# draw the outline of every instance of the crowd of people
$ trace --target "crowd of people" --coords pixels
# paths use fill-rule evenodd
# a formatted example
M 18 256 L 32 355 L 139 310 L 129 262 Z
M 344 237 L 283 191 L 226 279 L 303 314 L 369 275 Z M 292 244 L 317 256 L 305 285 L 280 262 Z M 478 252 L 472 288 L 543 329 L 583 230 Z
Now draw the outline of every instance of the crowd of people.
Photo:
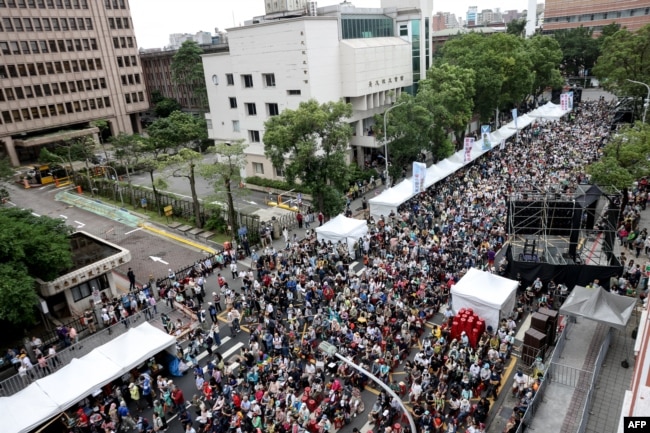
M 221 277 L 211 298 L 198 290 L 187 291 L 182 298 L 210 311 L 201 319 L 213 322 L 193 333 L 190 344 L 194 352 L 208 347 L 211 355 L 205 365 L 199 365 L 191 355 L 187 361 L 192 365 L 198 393 L 192 399 L 194 414 L 183 414 L 188 431 L 223 432 L 234 426 L 242 431 L 299 432 L 327 432 L 343 426 L 364 409 L 360 393 L 369 382 L 369 376 L 319 351 L 318 344 L 325 341 L 337 347 L 339 353 L 386 383 L 411 405 L 419 431 L 483 433 L 490 408 L 490 400 L 504 384 L 504 365 L 509 357 L 517 324 L 517 312 L 494 328 L 489 327 L 474 346 L 464 334 L 451 338 L 452 311 L 447 308 L 449 290 L 472 266 L 496 273 L 508 264 L 495 262 L 498 252 L 507 239 L 505 223 L 507 198 L 526 190 L 542 190 L 570 194 L 586 179 L 585 166 L 597 158 L 609 131 L 609 105 L 602 101 L 583 103 L 569 120 L 532 125 L 504 150 L 494 149 L 476 162 L 400 206 L 396 213 L 369 220 L 370 234 L 358 242 L 352 255 L 346 245 L 318 242 L 311 230 L 304 240 L 286 239 L 286 248 L 276 250 L 271 244 L 255 254 L 251 270 L 231 268 L 234 284 Z M 215 304 L 225 311 L 231 334 L 236 335 L 246 325 L 251 338 L 236 362 L 225 362 L 214 348 L 222 339 Z M 377 432 L 390 432 L 397 423 L 406 426 L 400 402 L 381 390 L 368 418 Z M 531 400 L 539 383 L 533 380 L 517 392 L 518 404 L 507 429 L 516 431 L 522 411 Z M 366 265 L 359 273 L 351 272 L 348 265 L 356 259 Z M 173 408 L 163 393 L 158 403 Z M 525 302 L 525 291 L 522 286 L 520 302 Z M 431 329 L 430 321 L 440 322 Z M 227 255 L 233 264 L 237 259 Z
M 534 282 L 523 282 L 517 311 L 494 327 L 488 327 L 474 345 L 465 333 L 452 337 L 453 312 L 448 306 L 450 288 L 473 266 L 491 272 L 505 272 L 508 263 L 497 261 L 497 254 L 506 241 L 507 198 L 526 190 L 540 190 L 571 194 L 587 177 L 583 168 L 598 157 L 609 131 L 610 106 L 603 100 L 581 104 L 570 119 L 532 125 L 503 149 L 494 149 L 472 164 L 410 200 L 388 215 L 369 219 L 369 236 L 359 239 L 352 254 L 343 243 L 320 242 L 309 228 L 304 239 L 285 237 L 286 248 L 276 249 L 270 242 L 261 251 L 253 251 L 249 270 L 232 250 L 199 264 L 183 279 L 170 272 L 169 284 L 159 287 L 162 301 L 194 311 L 202 325 L 190 333 L 188 349 L 179 349 L 179 359 L 194 376 L 196 390 L 187 409 L 184 393 L 165 377 L 139 378 L 109 409 L 110 415 L 100 423 L 106 433 L 113 433 L 120 425 L 141 430 L 165 431 L 169 415 L 177 413 L 186 433 L 217 432 L 326 433 L 341 428 L 365 411 L 361 393 L 368 384 L 380 391 L 367 416 L 375 433 L 391 433 L 398 424 L 408 429 L 400 400 L 410 405 L 419 432 L 484 433 L 493 399 L 505 384 L 504 371 L 511 352 L 520 312 L 524 312 L 526 286 L 534 287 Z M 155 297 L 147 290 L 104 304 L 109 321 L 128 324 L 128 316 L 155 309 Z M 231 336 L 247 329 L 251 337 L 235 361 L 223 359 L 218 350 L 224 329 L 217 315 L 223 311 Z M 542 378 L 513 387 L 518 403 L 506 431 L 514 433 Z M 356 369 L 319 349 L 320 342 L 328 342 L 362 370 Z M 137 411 L 145 404 L 155 409 L 151 421 L 131 415 L 126 401 L 135 401 Z M 395 391 L 399 399 L 380 389 L 363 370 L 368 371 Z M 207 288 L 206 277 L 217 272 L 216 287 Z M 364 264 L 362 271 L 353 272 L 349 265 L 356 260 Z M 183 325 L 173 323 L 167 327 L 170 333 L 178 333 Z M 197 354 L 206 349 L 209 355 L 205 361 L 197 362 Z M 230 284 L 220 273 L 231 273 Z

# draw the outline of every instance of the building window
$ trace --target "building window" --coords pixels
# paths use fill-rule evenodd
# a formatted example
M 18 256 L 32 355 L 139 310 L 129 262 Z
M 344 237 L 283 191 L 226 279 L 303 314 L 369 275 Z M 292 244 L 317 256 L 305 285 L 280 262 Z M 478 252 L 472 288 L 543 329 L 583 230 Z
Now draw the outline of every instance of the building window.
M 231 86 L 234 85 L 234 75 L 232 74 L 226 74 L 227 84 L 227 85 Z
M 274 167 L 276 176 L 280 177 L 284 177 L 284 171 L 283 169 L 279 167 Z
M 257 130 L 249 130 L 249 141 L 253 143 L 258 143 L 261 141 L 260 138 L 260 132 Z
M 252 162 L 253 168 L 253 170 L 255 174 L 264 174 L 264 165 L 261 163 Z
M 402 36 L 408 36 L 408 26 L 404 24 L 401 24 L 399 30 L 399 35 Z
M 301 95 L 301 90 L 287 90 L 287 94 L 291 96 L 294 96 Z
M 236 109 L 237 107 L 237 99 L 234 97 L 229 97 L 229 102 L 231 110 L 232 109 Z
M 253 79 L 252 75 L 248 74 L 240 76 L 242 77 L 242 83 L 243 87 L 248 88 L 252 88 L 253 86 Z
M 240 124 L 238 120 L 233 120 L 232 123 L 233 132 L 240 132 Z
M 256 106 L 256 104 L 254 103 L 246 103 L 245 105 L 246 109 L 246 113 L 250 116 L 254 116 L 257 115 Z
M 279 115 L 279 108 L 277 103 L 268 103 L 266 104 L 267 110 L 267 115 L 270 116 L 275 116 Z
M 273 73 L 268 73 L 270 74 L 263 74 L 262 76 L 265 87 L 276 87 L 275 76 Z

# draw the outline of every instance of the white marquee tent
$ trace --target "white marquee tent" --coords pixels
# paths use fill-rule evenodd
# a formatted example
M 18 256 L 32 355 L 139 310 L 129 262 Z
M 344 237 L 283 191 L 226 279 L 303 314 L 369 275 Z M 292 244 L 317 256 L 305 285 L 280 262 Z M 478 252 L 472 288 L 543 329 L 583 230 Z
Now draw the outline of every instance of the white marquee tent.
M 0 420 L 2 420 L 2 431 L 6 433 L 21 433 L 29 431 L 71 407 L 77 402 L 91 393 L 118 378 L 154 355 L 176 343 L 176 338 L 145 322 L 99 347 L 81 358 L 75 358 L 67 365 L 56 372 L 36 381 L 21 391 L 9 397 L 0 397 Z
M 354 245 L 359 239 L 368 233 L 368 227 L 366 221 L 352 218 L 348 218 L 341 214 L 329 221 L 325 224 L 315 229 L 318 241 L 330 241 L 334 244 L 340 241 L 347 243 L 349 252 L 354 253 Z
M 518 282 L 493 274 L 476 269 L 471 267 L 461 280 L 451 288 L 452 310 L 456 313 L 463 308 L 470 308 L 484 320 L 487 326 L 497 329 L 501 318 L 506 317 L 514 310 L 516 302 L 516 293 Z
M 476 140 L 472 149 L 470 162 L 478 158 L 485 153 L 498 146 L 503 141 L 515 135 L 518 131 L 539 120 L 556 120 L 572 110 L 562 111 L 559 105 L 548 103 L 528 113 L 518 117 L 516 128 L 514 120 L 503 126 L 498 130 L 490 133 L 491 148 L 483 149 L 483 139 Z M 371 216 L 378 218 L 382 215 L 386 216 L 392 211 L 396 211 L 399 206 L 414 196 L 410 179 L 407 179 L 385 191 L 380 195 L 369 200 L 370 212 Z M 428 168 L 425 181 L 425 187 L 428 188 L 461 168 L 469 162 L 465 162 L 464 150 L 459 150 L 449 157 Z
M 563 304 L 560 308 L 560 314 L 578 317 L 582 317 L 612 326 L 624 332 L 636 305 L 636 298 L 618 295 L 601 289 L 586 288 L 581 286 L 575 286 Z

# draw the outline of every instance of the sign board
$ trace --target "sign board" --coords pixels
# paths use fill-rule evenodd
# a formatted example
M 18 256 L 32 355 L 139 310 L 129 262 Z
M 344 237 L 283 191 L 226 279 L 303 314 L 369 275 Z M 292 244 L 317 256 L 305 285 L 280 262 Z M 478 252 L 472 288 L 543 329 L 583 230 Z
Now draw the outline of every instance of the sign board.
M 173 214 L 173 207 L 170 205 L 166 206 L 165 205 L 164 210 L 165 216 L 172 216 Z
M 146 198 L 142 198 L 140 201 L 141 206 L 142 208 L 146 208 L 147 206 L 147 202 Z

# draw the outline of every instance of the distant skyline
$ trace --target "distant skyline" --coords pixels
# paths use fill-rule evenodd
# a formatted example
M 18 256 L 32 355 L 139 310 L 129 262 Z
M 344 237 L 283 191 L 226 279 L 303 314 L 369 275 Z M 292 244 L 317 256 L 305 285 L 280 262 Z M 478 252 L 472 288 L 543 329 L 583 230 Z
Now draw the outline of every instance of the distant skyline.
M 264 15 L 264 0 L 238 0 L 234 1 L 214 0 L 129 0 L 137 40 L 139 48 L 162 48 L 169 45 L 169 34 L 184 33 L 194 34 L 200 31 L 215 33 L 215 28 L 222 30 L 233 27 L 238 27 L 255 16 Z M 434 0 L 433 12 L 450 12 L 464 19 L 469 6 L 477 6 L 479 12 L 484 9 L 494 9 L 499 8 L 503 11 L 515 9 L 520 11 L 528 8 L 528 0 L 457 0 L 453 2 L 445 2 Z M 349 0 L 357 7 L 380 7 L 381 0 Z M 341 3 L 341 0 L 322 0 L 317 2 L 319 7 Z M 544 3 L 538 0 L 537 3 Z

